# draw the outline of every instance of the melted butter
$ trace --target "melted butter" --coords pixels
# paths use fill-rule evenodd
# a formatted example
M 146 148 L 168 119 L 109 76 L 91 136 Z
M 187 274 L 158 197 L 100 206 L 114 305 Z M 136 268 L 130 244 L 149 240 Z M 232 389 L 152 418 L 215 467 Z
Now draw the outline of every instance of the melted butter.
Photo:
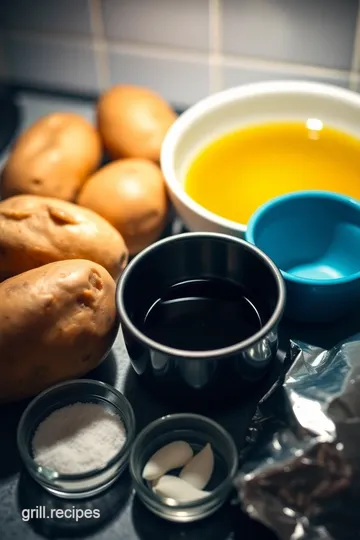
M 360 199 L 360 140 L 352 136 L 322 124 L 321 120 L 313 118 L 303 122 L 273 123 L 248 127 L 226 135 L 211 143 L 201 151 L 191 164 L 185 178 L 185 191 L 199 204 L 218 215 L 240 223 L 246 223 L 258 206 L 276 196 L 294 191 L 311 189 L 320 190 L 328 190 Z

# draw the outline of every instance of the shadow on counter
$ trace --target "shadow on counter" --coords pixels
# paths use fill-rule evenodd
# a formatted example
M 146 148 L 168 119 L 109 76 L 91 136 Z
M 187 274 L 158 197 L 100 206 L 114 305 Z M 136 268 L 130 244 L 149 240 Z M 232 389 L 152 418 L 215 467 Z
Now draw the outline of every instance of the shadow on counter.
M 276 540 L 276 536 L 260 524 L 252 520 L 245 514 L 241 511 L 240 506 L 228 504 L 211 516 L 202 520 L 191 523 L 175 523 L 166 521 L 154 515 L 144 507 L 136 496 L 133 501 L 132 514 L 132 520 L 134 528 L 140 540 L 153 540 L 157 538 L 176 540 L 227 540 L 231 538 L 233 540 Z
M 305 343 L 324 348 L 329 349 L 335 346 L 342 341 L 347 339 L 360 332 L 360 310 L 355 310 L 344 318 L 330 323 L 302 323 L 285 319 L 281 322 L 282 330 L 285 335 L 294 340 L 300 340 Z
M 24 410 L 30 401 L 29 400 L 19 402 L 0 406 L 1 445 L 0 453 L 1 457 L 0 462 L 0 480 L 11 476 L 20 470 L 21 466 L 21 461 L 18 453 L 16 437 L 17 425 Z
M 28 522 L 29 526 L 37 533 L 46 538 L 73 537 L 80 537 L 95 533 L 110 523 L 113 519 L 118 518 L 128 501 L 131 491 L 131 480 L 128 472 L 123 473 L 119 479 L 107 490 L 103 493 L 88 499 L 74 500 L 59 499 L 46 491 L 32 479 L 28 473 L 24 471 L 20 477 L 17 494 L 17 501 L 22 520 Z
M 132 368 L 128 368 L 123 392 L 131 404 L 134 410 L 138 432 L 151 422 L 156 419 L 166 415 L 178 413 L 197 413 L 211 418 L 220 424 L 231 434 L 237 447 L 240 452 L 244 446 L 247 432 L 249 426 L 256 409 L 258 398 L 255 398 L 227 406 L 219 407 L 218 403 L 199 403 L 195 409 L 193 401 L 187 405 L 176 400 L 171 400 L 152 391 L 136 374 Z
M 105 359 L 98 367 L 91 371 L 82 378 L 86 379 L 97 380 L 116 387 L 118 376 L 118 367 L 115 356 L 112 349 Z

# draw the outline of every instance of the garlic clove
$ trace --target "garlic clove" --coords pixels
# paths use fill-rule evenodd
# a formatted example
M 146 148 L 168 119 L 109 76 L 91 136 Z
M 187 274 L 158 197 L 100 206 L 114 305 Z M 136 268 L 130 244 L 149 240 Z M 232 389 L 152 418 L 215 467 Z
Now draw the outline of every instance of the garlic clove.
M 178 502 L 192 502 L 203 498 L 210 494 L 208 492 L 197 489 L 190 484 L 189 484 L 184 480 L 178 477 L 170 475 L 165 475 L 158 479 L 158 480 L 153 487 L 153 491 L 157 494 L 164 497 L 168 497 Z
M 155 480 L 169 471 L 176 468 L 183 467 L 193 456 L 193 451 L 190 445 L 184 441 L 174 441 L 158 450 L 149 460 L 143 469 L 142 476 L 145 480 Z
M 214 467 L 214 455 L 210 443 L 207 443 L 202 450 L 191 459 L 182 470 L 179 477 L 201 491 L 208 483 L 212 475 Z

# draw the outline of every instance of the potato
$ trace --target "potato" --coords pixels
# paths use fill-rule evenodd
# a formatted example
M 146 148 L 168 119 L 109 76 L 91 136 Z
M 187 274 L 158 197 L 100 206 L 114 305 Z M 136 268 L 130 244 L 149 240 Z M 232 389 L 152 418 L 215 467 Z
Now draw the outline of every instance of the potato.
M 78 206 L 72 203 L 50 198 L 27 195 L 19 195 L 0 202 L 0 280 L 51 262 L 69 259 L 88 259 L 104 266 L 115 279 L 119 276 L 127 263 L 128 252 L 123 239 L 117 230 L 104 219 L 90 210 Z
M 78 203 L 95 211 L 111 223 L 121 234 L 129 251 L 132 255 L 137 253 L 157 239 L 164 228 L 168 217 L 168 202 L 164 180 L 160 168 L 154 163 L 148 160 L 130 158 L 110 163 L 98 171 L 87 181 L 78 197 Z
M 98 264 L 84 260 L 72 260 L 52 263 L 29 271 L 7 280 L 0 285 L 0 403 L 10 402 L 32 396 L 58 382 L 82 376 L 94 368 L 100 363 L 110 346 L 116 330 L 115 283 L 108 272 Z
M 97 167 L 101 158 L 101 144 L 99 136 L 94 127 L 84 118 L 79 115 L 71 113 L 55 113 L 43 117 L 26 130 L 18 137 L 2 172 L 1 185 L 1 194 L 3 198 L 19 194 L 31 194 L 56 197 L 63 200 L 74 201 L 79 190 L 85 180 Z
M 160 152 L 163 140 L 169 128 L 175 120 L 177 115 L 162 97 L 149 89 L 137 86 L 125 85 L 118 85 L 104 92 L 98 101 L 97 110 L 97 124 L 103 143 L 111 158 L 116 159 L 127 157 L 144 158 L 158 162 L 160 158 Z

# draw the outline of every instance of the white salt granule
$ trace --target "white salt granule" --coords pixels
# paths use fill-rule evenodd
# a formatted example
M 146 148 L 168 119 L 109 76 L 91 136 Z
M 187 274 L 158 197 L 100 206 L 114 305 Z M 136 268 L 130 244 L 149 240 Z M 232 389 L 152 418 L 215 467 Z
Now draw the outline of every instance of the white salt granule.
M 51 469 L 63 474 L 78 474 L 104 467 L 122 448 L 126 439 L 126 430 L 119 416 L 108 411 L 101 405 L 93 403 L 82 403 L 78 402 L 56 410 L 52 413 L 38 426 L 32 441 L 33 456 L 38 465 Z

